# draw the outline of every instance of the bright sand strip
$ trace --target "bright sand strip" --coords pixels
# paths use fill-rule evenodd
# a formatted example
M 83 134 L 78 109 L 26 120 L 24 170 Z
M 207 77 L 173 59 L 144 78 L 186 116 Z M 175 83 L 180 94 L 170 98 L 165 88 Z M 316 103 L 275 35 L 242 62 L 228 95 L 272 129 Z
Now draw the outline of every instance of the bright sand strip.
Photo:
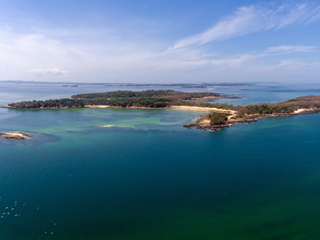
M 208 112 L 209 111 L 220 112 L 224 112 L 234 114 L 237 112 L 233 110 L 220 109 L 216 108 L 201 107 L 191 106 L 171 106 L 170 109 L 179 110 L 197 111 L 204 111 Z
M 108 108 L 111 106 L 107 105 L 85 105 L 85 108 Z
M 310 111 L 313 111 L 315 109 L 313 108 L 309 109 L 299 109 L 293 112 L 297 114 L 298 113 Z

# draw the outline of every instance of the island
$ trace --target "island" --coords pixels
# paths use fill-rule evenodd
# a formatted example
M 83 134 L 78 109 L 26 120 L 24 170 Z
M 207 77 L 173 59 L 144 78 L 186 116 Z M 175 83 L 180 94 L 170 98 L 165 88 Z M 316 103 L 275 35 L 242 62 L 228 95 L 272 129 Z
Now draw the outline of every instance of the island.
M 206 129 L 214 131 L 231 126 L 236 123 L 247 123 L 256 122 L 259 117 L 284 116 L 315 113 L 320 111 L 320 96 L 314 96 L 316 95 L 298 97 L 287 101 L 275 103 L 266 103 L 254 104 L 243 106 L 235 106 L 231 104 L 223 103 L 215 103 L 214 100 L 226 98 L 235 98 L 237 97 L 222 95 L 217 93 L 205 92 L 185 92 L 170 90 L 148 90 L 146 91 L 114 91 L 110 92 L 81 94 L 74 95 L 69 98 L 41 101 L 26 101 L 9 104 L 6 108 L 21 109 L 52 109 L 75 108 L 133 108 L 156 109 L 166 109 L 196 111 L 205 111 L 209 113 L 198 117 L 199 118 L 194 122 L 183 126 L 188 128 L 195 127 L 199 129 Z
M 27 133 L 21 132 L 7 132 L 5 133 L 0 133 L 0 138 L 10 139 L 19 140 L 25 140 L 27 138 L 31 137 L 31 135 Z
M 208 103 L 208 102 L 223 98 L 233 98 L 235 97 L 230 97 L 216 93 L 204 92 L 186 92 L 170 90 L 149 90 L 145 91 L 116 91 L 100 93 L 93 93 L 73 95 L 71 98 L 67 98 L 54 100 L 38 101 L 26 101 L 9 104 L 7 108 L 24 109 L 51 109 L 70 108 L 99 107 L 142 108 L 168 108 L 172 106 L 197 106 Z

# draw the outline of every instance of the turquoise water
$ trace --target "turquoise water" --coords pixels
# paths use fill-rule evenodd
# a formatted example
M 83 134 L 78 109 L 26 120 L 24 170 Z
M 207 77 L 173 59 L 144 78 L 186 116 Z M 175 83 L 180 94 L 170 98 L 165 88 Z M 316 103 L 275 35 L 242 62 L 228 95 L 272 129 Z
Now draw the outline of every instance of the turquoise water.
M 62 110 L 43 110 L 39 111 L 0 109 L 0 131 L 28 131 L 35 137 L 24 141 L 17 141 L 0 139 L 0 217 L 0 239 L 13 240 L 28 239 L 131 239 L 255 239 L 319 239 L 320 212 L 320 165 L 319 158 L 320 130 L 318 126 L 320 114 L 260 119 L 258 123 L 240 124 L 216 133 L 183 128 L 182 124 L 192 121 L 201 113 L 169 110 L 88 109 Z M 36 89 L 26 85 L 21 89 L 8 85 L 0 90 L 0 102 L 4 103 L 28 96 L 37 99 L 59 95 L 63 97 L 73 94 L 71 88 L 57 95 L 53 86 L 42 86 Z M 258 87 L 251 95 L 236 102 L 253 101 L 257 102 L 270 96 L 280 99 L 283 92 L 290 98 L 298 94 L 293 87 L 281 86 L 281 92 L 268 93 L 270 86 Z M 241 92 L 240 88 L 229 88 L 224 91 L 234 93 Z M 314 93 L 306 88 L 303 93 Z

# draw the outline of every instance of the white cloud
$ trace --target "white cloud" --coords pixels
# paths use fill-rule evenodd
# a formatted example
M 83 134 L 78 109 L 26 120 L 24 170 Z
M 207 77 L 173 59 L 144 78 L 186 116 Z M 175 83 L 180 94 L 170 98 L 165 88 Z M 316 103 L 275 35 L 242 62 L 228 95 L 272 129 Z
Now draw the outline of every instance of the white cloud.
M 60 77 L 66 77 L 67 75 L 67 71 L 64 71 L 57 68 L 48 69 L 50 68 L 46 69 L 33 69 L 26 71 L 29 73 L 33 73 L 35 76 L 40 77 L 41 77 L 49 75 Z
M 313 46 L 303 46 L 299 45 L 297 46 L 287 45 L 284 45 L 275 47 L 270 47 L 265 51 L 269 52 L 274 53 L 280 52 L 278 53 L 293 52 L 318 52 L 317 47 Z
M 201 45 L 213 41 L 228 39 L 246 35 L 251 33 L 273 29 L 279 29 L 294 24 L 308 23 L 319 19 L 320 9 L 319 7 L 314 8 L 310 5 L 304 4 L 292 4 L 290 5 L 283 5 L 276 7 L 272 5 L 254 5 L 246 7 L 242 7 L 237 10 L 236 13 L 219 22 L 209 29 L 202 33 L 191 36 L 178 40 L 171 49 L 177 49 L 192 45 Z

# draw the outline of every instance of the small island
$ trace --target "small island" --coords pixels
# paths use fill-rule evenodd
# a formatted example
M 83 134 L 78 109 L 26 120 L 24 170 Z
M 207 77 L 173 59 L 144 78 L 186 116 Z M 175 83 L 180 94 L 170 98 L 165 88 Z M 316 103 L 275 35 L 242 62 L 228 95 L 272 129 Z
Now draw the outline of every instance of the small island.
M 5 133 L 0 133 L 0 138 L 10 139 L 19 140 L 25 140 L 27 138 L 31 137 L 31 135 L 27 133 L 21 132 L 7 132 Z

